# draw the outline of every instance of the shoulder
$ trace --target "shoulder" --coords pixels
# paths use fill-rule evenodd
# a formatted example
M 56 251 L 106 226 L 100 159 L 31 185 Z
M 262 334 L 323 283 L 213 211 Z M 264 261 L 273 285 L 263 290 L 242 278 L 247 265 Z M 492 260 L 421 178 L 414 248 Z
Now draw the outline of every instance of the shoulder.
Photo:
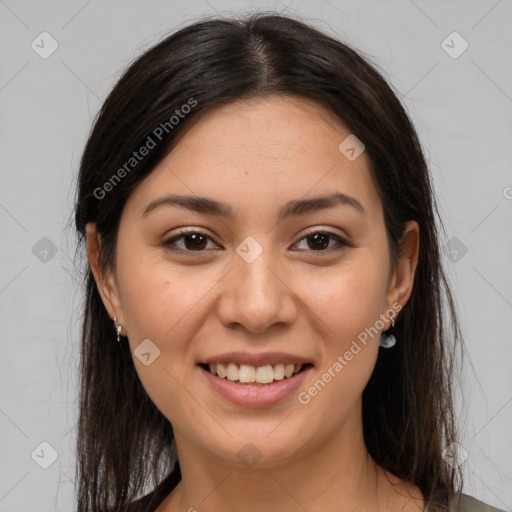
M 179 466 L 177 463 L 174 468 L 164 480 L 151 492 L 133 502 L 122 510 L 125 512 L 156 512 L 160 506 L 169 496 L 173 490 L 177 487 L 181 480 L 181 471 Z
M 505 512 L 504 510 L 496 508 L 485 503 L 471 496 L 464 494 L 458 494 L 454 499 L 450 506 L 450 512 Z

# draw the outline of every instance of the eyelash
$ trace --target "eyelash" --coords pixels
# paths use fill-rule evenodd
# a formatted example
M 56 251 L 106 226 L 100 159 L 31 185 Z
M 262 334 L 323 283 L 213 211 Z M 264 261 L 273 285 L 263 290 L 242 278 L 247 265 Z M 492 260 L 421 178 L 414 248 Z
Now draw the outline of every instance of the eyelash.
M 341 250 L 347 247 L 353 248 L 355 245 L 349 242 L 341 236 L 331 232 L 322 230 L 316 230 L 308 233 L 302 237 L 299 241 L 300 242 L 316 234 L 321 234 L 325 235 L 329 238 L 334 240 L 339 244 L 338 247 L 315 250 L 309 249 L 308 251 L 312 253 L 324 253 Z M 163 242 L 164 247 L 177 252 L 196 253 L 204 253 L 206 249 L 195 251 L 173 247 L 176 241 L 180 240 L 186 236 L 195 234 L 200 235 L 210 240 L 211 240 L 211 237 L 205 233 L 194 229 L 184 229 L 171 238 Z

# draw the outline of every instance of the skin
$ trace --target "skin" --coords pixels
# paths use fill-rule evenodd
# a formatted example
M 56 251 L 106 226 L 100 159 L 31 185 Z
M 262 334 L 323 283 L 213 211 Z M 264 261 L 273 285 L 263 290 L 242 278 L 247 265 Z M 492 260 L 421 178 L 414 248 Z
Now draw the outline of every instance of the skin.
M 277 404 L 256 409 L 232 404 L 213 390 L 196 364 L 209 357 L 232 351 L 255 353 L 279 351 L 305 356 L 313 365 L 299 391 L 307 390 L 347 350 L 356 337 L 396 303 L 403 307 L 410 296 L 419 250 L 418 225 L 412 221 L 406 224 L 402 254 L 394 266 L 390 262 L 382 206 L 365 154 L 350 162 L 337 147 L 351 132 L 325 109 L 305 99 L 273 97 L 232 103 L 210 110 L 190 125 L 178 145 L 130 195 L 121 218 L 114 272 L 104 271 L 98 267 L 99 238 L 92 223 L 87 226 L 88 258 L 109 316 L 116 316 L 133 351 L 144 339 L 151 339 L 161 353 L 148 367 L 134 357 L 137 372 L 151 399 L 173 425 L 183 480 L 160 506 L 158 512 L 185 511 L 300 511 L 423 511 L 423 496 L 416 486 L 405 483 L 375 464 L 367 452 L 362 435 L 362 394 L 378 357 L 379 335 L 373 337 L 307 406 L 300 404 L 296 393 Z M 169 193 L 205 196 L 231 204 L 235 217 L 231 220 L 174 206 L 163 206 L 142 217 L 148 203 Z M 348 205 L 340 205 L 277 221 L 278 209 L 288 201 L 330 194 L 337 191 L 351 196 L 362 204 L 365 214 Z M 193 228 L 208 235 L 199 252 L 187 238 L 176 241 L 173 250 L 163 244 L 184 227 Z M 247 236 L 252 236 L 264 251 L 249 264 L 235 250 Z M 348 239 L 355 247 L 341 246 L 330 237 L 319 250 L 306 236 L 327 231 Z M 250 441 L 262 456 L 253 467 L 246 467 L 236 454 Z M 381 330 L 390 328 L 389 318 Z

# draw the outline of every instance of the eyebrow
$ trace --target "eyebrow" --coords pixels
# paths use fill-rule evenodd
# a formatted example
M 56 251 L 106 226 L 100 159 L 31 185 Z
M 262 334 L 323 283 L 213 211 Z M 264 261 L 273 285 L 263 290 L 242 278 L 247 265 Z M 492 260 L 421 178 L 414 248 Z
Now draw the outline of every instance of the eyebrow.
M 221 217 L 232 220 L 234 216 L 233 210 L 229 204 L 206 197 L 191 195 L 168 195 L 151 201 L 142 214 L 142 218 L 146 216 L 151 212 L 163 206 L 176 206 L 205 214 Z M 353 197 L 342 193 L 337 192 L 329 195 L 305 199 L 300 199 L 292 200 L 285 204 L 278 212 L 278 219 L 282 220 L 289 217 L 302 215 L 311 212 L 331 208 L 338 205 L 342 205 L 349 206 L 361 213 L 366 214 L 365 210 L 361 203 Z

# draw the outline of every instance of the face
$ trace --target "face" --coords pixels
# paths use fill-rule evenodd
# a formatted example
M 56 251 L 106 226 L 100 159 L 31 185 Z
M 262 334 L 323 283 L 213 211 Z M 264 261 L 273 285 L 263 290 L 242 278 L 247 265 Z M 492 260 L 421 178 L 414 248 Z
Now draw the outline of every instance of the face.
M 314 452 L 318 446 L 360 434 L 361 396 L 373 370 L 378 353 L 380 331 L 385 330 L 409 297 L 417 258 L 417 224 L 407 223 L 403 257 L 393 267 L 390 261 L 382 205 L 364 152 L 355 160 L 347 158 L 337 147 L 351 132 L 321 107 L 305 100 L 269 97 L 255 101 L 231 103 L 207 112 L 189 128 L 175 148 L 132 193 L 124 208 L 119 229 L 115 272 L 103 278 L 93 266 L 110 317 L 117 317 L 128 337 L 138 375 L 149 396 L 173 425 L 179 453 L 185 448 L 238 466 L 261 456 L 260 466 L 279 464 Z M 88 242 L 93 255 L 94 226 L 88 226 Z

